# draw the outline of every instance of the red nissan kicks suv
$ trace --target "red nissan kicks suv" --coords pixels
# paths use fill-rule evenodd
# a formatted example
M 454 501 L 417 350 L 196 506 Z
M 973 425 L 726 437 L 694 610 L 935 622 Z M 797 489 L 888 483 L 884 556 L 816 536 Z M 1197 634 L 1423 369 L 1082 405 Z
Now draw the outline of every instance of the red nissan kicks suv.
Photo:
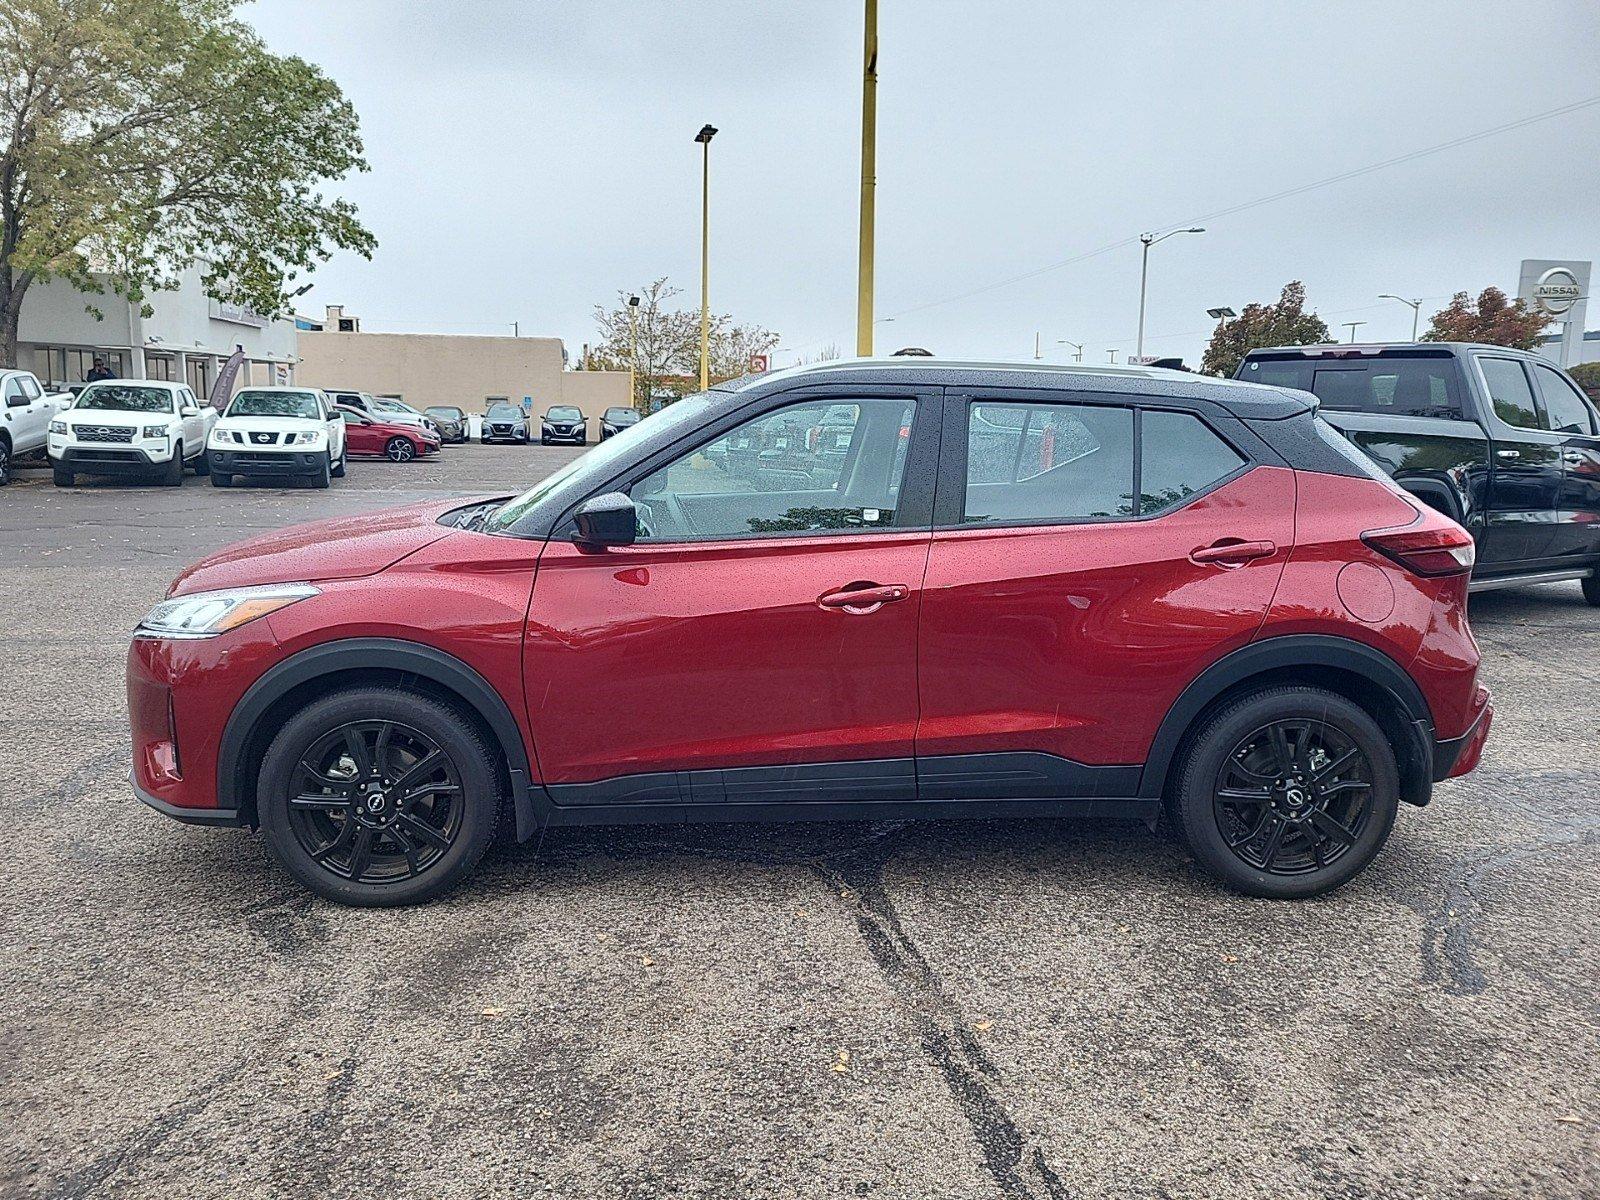
M 1425 805 L 1435 782 L 1476 766 L 1492 715 L 1465 609 L 1473 542 L 1459 526 L 1404 494 L 1319 417 L 1309 394 L 1152 369 L 1010 367 L 917 359 L 825 364 L 734 382 L 679 402 L 605 442 L 519 497 L 431 503 L 293 528 L 235 546 L 188 569 L 136 631 L 127 664 L 136 790 L 148 805 L 187 822 L 260 827 L 284 867 L 315 892 L 353 904 L 396 904 L 426 899 L 467 876 L 507 819 L 523 839 L 547 825 L 692 821 L 1097 815 L 1155 819 L 1163 806 L 1198 860 L 1232 887 L 1266 897 L 1309 897 L 1349 881 L 1378 853 L 1402 801 Z

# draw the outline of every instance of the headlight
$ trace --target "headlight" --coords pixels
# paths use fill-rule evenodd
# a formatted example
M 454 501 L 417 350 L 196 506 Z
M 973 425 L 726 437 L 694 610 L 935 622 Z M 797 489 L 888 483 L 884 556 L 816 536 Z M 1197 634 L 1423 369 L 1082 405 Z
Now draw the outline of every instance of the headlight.
M 305 582 L 199 593 L 174 598 L 156 605 L 135 630 L 134 637 L 190 639 L 213 637 L 306 598 L 320 594 L 319 589 Z
M 323 436 L 322 431 L 310 431 L 292 432 L 285 435 L 285 444 L 308 445 L 317 443 Z
M 66 434 L 68 431 L 67 423 L 63 420 L 51 420 L 49 427 L 49 432 L 55 434 Z
M 166 424 L 161 424 L 157 425 L 148 425 L 142 428 L 141 432 L 141 436 L 146 439 L 163 438 L 167 437 L 167 428 Z

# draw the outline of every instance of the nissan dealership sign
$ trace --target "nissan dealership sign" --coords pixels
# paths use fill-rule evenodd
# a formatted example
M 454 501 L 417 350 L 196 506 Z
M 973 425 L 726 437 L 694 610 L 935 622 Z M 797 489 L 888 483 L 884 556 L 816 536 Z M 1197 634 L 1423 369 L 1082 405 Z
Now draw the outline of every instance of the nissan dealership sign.
M 1592 265 L 1589 261 L 1524 260 L 1521 265 L 1518 294 L 1530 309 L 1549 315 L 1556 321 L 1549 332 L 1560 334 L 1560 344 L 1546 347 L 1543 351 L 1565 366 L 1577 363 L 1584 326 Z

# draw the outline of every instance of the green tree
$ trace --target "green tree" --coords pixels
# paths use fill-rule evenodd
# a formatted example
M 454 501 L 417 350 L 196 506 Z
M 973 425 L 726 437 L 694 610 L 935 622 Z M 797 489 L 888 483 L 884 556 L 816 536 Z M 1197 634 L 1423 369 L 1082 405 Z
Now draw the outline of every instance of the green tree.
M 1202 370 L 1213 375 L 1232 377 L 1247 351 L 1258 348 L 1315 344 L 1330 341 L 1329 330 L 1325 322 L 1313 312 L 1305 312 L 1305 288 L 1301 281 L 1292 281 L 1284 286 L 1276 304 L 1248 304 L 1237 318 L 1220 320 L 1203 355 Z
M 1574 365 L 1567 371 L 1594 403 L 1600 404 L 1600 362 L 1588 362 Z
M 645 410 L 651 397 L 665 390 L 683 394 L 688 376 L 698 386 L 700 323 L 698 310 L 680 309 L 672 303 L 682 292 L 662 277 L 636 292 L 617 292 L 615 305 L 595 305 L 594 318 L 602 340 L 591 348 L 584 364 L 588 369 L 633 370 L 635 407 Z M 757 325 L 737 324 L 729 314 L 713 314 L 710 324 L 708 373 L 714 383 L 746 374 L 751 354 L 768 353 L 780 340 L 778 335 Z M 637 306 L 628 302 L 636 296 Z
M 323 183 L 366 168 L 354 110 L 331 79 L 301 58 L 272 55 L 254 31 L 234 17 L 235 0 L 0 0 L 0 244 L 0 362 L 14 364 L 22 301 L 31 285 L 57 276 L 90 294 L 110 289 L 144 305 L 150 292 L 173 284 L 180 270 L 198 261 L 206 290 L 217 299 L 271 314 L 283 310 L 288 284 L 341 248 L 369 255 L 376 244 L 348 201 L 323 195 Z
M 1541 333 L 1554 320 L 1550 315 L 1530 310 L 1522 299 L 1510 301 L 1503 291 L 1493 286 L 1483 289 L 1474 304 L 1466 291 L 1455 293 L 1449 305 L 1432 316 L 1429 328 L 1421 340 L 1448 342 L 1472 342 L 1504 346 L 1527 350 L 1535 346 Z

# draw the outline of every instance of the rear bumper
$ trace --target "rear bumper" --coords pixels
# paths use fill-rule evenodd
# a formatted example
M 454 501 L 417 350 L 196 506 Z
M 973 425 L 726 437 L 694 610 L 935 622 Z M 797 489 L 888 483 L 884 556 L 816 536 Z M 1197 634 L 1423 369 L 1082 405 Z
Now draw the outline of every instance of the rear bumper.
M 1479 687 L 1477 713 L 1467 731 L 1457 738 L 1434 741 L 1433 778 L 1435 782 L 1464 775 L 1475 769 L 1479 762 L 1491 727 L 1494 709 L 1491 696 L 1487 689 Z
M 250 476 L 303 477 L 317 474 L 326 458 L 325 452 L 288 452 L 274 453 L 262 451 L 229 451 L 207 450 L 208 466 L 214 473 Z

